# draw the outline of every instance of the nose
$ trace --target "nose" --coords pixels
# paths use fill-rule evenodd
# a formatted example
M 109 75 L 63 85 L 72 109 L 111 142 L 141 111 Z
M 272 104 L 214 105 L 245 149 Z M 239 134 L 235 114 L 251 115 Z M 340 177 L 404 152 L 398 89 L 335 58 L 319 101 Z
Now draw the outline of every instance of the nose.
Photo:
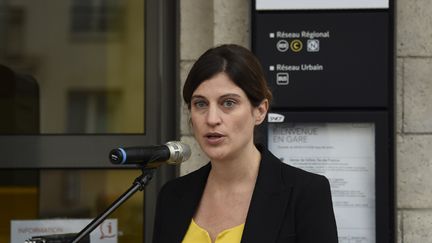
M 216 126 L 220 124 L 222 120 L 220 115 L 220 111 L 216 105 L 210 105 L 208 110 L 207 117 L 207 121 L 208 125 L 212 126 Z

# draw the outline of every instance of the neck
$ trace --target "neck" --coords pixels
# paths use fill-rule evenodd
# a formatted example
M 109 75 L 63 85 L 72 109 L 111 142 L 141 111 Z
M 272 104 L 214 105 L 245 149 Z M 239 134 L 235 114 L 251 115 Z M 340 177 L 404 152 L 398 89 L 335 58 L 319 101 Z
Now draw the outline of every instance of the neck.
M 247 183 L 253 183 L 254 186 L 258 173 L 261 157 L 260 153 L 252 142 L 243 152 L 234 158 L 222 161 L 212 161 L 212 168 L 209 175 L 209 180 L 215 182 L 215 185 L 223 187 L 227 186 L 231 186 L 240 185 Z

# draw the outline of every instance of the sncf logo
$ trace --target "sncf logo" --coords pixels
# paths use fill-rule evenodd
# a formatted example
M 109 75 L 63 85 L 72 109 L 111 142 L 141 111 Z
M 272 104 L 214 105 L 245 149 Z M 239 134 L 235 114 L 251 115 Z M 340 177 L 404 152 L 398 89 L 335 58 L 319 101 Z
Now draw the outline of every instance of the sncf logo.
M 283 115 L 275 113 L 269 113 L 268 116 L 268 122 L 271 123 L 279 123 L 284 122 L 284 118 L 285 118 Z

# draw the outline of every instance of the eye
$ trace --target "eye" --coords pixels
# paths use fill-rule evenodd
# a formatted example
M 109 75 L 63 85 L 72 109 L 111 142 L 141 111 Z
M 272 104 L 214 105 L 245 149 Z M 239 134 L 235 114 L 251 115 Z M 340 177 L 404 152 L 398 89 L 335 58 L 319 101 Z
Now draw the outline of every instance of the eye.
M 207 105 L 207 103 L 203 100 L 197 100 L 193 102 L 193 104 L 196 108 L 201 109 L 206 107 Z
M 224 100 L 222 106 L 223 104 L 223 107 L 227 108 L 231 108 L 235 106 L 236 102 L 237 101 L 230 99 L 226 99 L 228 100 Z

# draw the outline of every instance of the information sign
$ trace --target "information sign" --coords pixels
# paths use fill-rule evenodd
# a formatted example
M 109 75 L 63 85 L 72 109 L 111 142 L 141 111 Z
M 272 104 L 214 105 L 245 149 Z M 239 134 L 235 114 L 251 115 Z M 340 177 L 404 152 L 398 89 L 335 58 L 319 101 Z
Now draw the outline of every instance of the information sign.
M 326 176 L 330 182 L 339 239 L 339 243 L 376 243 L 375 213 L 376 209 L 375 190 L 375 129 L 373 123 L 268 123 L 268 148 L 285 163 L 308 171 Z
M 389 8 L 389 0 L 325 0 L 327 1 L 319 0 L 261 0 L 256 0 L 256 10 L 286 10 L 315 9 L 384 9 Z
M 389 55 L 388 44 L 389 40 L 388 23 L 388 14 L 383 12 L 339 12 L 335 13 L 319 12 L 291 12 L 287 13 L 271 12 L 256 12 L 253 36 L 253 49 L 263 66 L 269 83 L 274 95 L 274 101 L 272 105 L 275 108 L 281 107 L 285 108 L 292 107 L 300 108 L 305 107 L 386 107 L 388 103 Z
M 41 236 L 74 233 L 78 233 L 87 225 L 91 222 L 91 219 L 57 219 L 51 220 L 45 219 L 47 220 L 11 220 L 11 243 L 22 243 L 35 236 Z M 117 219 L 107 219 L 90 234 L 90 243 L 117 243 L 118 230 L 117 229 Z

